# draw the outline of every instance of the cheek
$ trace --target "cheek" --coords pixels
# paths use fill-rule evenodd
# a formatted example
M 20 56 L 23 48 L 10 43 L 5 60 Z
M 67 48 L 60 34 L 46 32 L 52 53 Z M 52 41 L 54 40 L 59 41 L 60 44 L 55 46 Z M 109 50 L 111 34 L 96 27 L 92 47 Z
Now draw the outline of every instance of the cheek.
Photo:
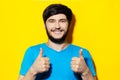
M 68 29 L 68 25 L 64 24 L 60 25 L 62 26 L 62 30 L 63 28 L 66 32 Z
M 55 27 L 53 26 L 56 24 L 46 24 L 47 29 L 51 29 Z

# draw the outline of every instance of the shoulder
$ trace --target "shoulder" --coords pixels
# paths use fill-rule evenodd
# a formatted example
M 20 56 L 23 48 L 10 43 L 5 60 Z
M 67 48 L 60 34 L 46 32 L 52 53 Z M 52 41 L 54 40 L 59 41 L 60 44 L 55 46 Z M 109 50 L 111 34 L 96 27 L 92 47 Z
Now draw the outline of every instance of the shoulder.
M 87 49 L 80 46 L 74 44 L 70 44 L 70 48 L 78 50 L 82 49 L 84 51 L 88 52 L 88 50 Z
M 40 49 L 41 48 L 46 44 L 44 43 L 40 43 L 42 44 L 38 44 L 28 47 L 25 52 L 26 54 L 27 56 L 27 54 L 32 55 L 38 53 L 39 53 Z
M 33 45 L 27 48 L 27 50 L 34 50 L 39 49 L 43 47 L 44 47 L 45 43 L 43 43 L 39 44 Z
M 90 54 L 89 50 L 80 46 L 72 44 L 70 44 L 70 46 L 71 50 L 78 51 L 79 52 L 81 48 L 82 50 L 83 56 L 86 57 L 91 57 Z
M 26 57 L 30 58 L 34 60 L 38 55 L 40 51 L 40 47 L 41 48 L 46 44 L 44 43 L 40 44 L 38 44 L 28 47 L 25 52 L 24 56 L 26 59 Z

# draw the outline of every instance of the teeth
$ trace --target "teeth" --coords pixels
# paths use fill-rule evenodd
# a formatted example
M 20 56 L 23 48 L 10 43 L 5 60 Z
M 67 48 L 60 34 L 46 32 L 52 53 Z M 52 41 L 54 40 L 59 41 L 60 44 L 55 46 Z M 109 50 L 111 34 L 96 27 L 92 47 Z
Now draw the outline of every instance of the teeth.
M 55 31 L 55 33 L 60 33 L 60 31 Z

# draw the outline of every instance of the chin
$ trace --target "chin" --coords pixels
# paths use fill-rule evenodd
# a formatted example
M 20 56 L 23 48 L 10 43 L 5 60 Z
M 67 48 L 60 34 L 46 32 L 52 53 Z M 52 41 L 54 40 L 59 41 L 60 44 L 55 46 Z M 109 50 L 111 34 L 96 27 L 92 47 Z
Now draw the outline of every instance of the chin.
M 64 36 L 63 35 L 61 36 L 51 36 L 55 39 L 60 39 Z
M 65 36 L 59 37 L 57 37 L 49 36 L 49 39 L 53 42 L 59 44 L 63 43 L 65 41 L 66 37 Z
M 67 31 L 66 33 L 56 34 L 51 33 L 51 34 L 47 31 L 48 38 L 53 42 L 59 44 L 63 43 L 65 40 L 67 36 Z
M 57 40 L 62 39 L 62 37 L 52 37 Z

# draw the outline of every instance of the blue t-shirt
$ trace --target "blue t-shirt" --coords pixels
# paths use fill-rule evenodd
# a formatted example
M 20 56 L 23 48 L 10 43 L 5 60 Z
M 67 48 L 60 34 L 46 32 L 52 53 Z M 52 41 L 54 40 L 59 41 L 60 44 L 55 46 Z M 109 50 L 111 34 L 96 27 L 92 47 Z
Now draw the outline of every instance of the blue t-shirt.
M 50 67 L 49 71 L 43 73 L 37 74 L 37 76 L 35 80 L 82 80 L 80 74 L 76 73 L 73 72 L 71 68 L 71 61 L 73 57 L 79 57 L 79 49 L 80 51 L 81 47 L 76 46 L 72 44 L 70 44 L 64 49 L 60 51 L 57 51 L 47 46 L 46 43 L 44 43 L 42 44 L 36 45 L 29 48 L 27 50 L 24 56 L 23 62 L 22 62 L 20 71 L 20 75 L 26 75 L 27 72 L 30 68 L 36 59 L 40 51 L 40 48 L 44 49 L 43 50 L 43 57 L 48 57 L 50 60 Z M 90 70 L 93 76 L 96 76 L 96 72 L 95 71 L 93 62 L 90 54 L 87 50 L 82 48 L 83 49 L 82 53 L 86 63 Z

